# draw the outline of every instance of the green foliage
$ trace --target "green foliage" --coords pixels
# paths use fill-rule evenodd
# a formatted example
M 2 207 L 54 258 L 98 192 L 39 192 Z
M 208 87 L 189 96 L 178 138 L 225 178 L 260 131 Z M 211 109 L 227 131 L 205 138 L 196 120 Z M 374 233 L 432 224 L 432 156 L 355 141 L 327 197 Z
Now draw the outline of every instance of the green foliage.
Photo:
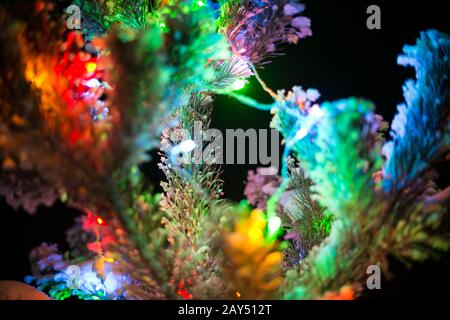
M 110 249 L 115 255 L 119 256 L 123 263 L 130 264 L 140 272 L 130 272 L 134 280 L 127 287 L 127 293 L 130 297 L 151 298 L 163 297 L 170 298 L 175 298 L 175 291 L 167 285 L 170 275 L 170 269 L 165 268 L 171 257 L 162 253 L 169 247 L 167 233 L 161 223 L 166 214 L 159 207 L 160 195 L 151 193 L 144 181 L 138 168 L 133 166 L 127 176 L 117 177 L 113 181 L 119 181 L 118 192 L 114 198 L 114 203 L 119 213 L 119 217 L 123 224 L 128 240 L 121 240 L 125 237 L 117 237 L 116 242 Z M 112 230 L 118 226 L 111 226 Z
M 325 112 L 317 127 L 317 135 L 313 137 L 318 149 L 313 149 L 314 155 L 308 155 L 304 158 L 315 160 L 303 164 L 314 183 L 313 189 L 317 194 L 318 201 L 331 210 L 337 219 L 332 225 L 330 235 L 320 246 L 313 249 L 298 270 L 292 269 L 287 273 L 284 291 L 286 298 L 310 298 L 320 296 L 329 291 L 337 291 L 350 281 L 356 291 L 364 278 L 365 268 L 370 265 L 379 264 L 386 273 L 388 265 L 387 255 L 393 255 L 403 261 L 421 261 L 431 256 L 436 256 L 437 251 L 447 250 L 450 246 L 447 236 L 438 230 L 442 222 L 445 210 L 442 206 L 441 198 L 434 190 L 429 191 L 433 196 L 423 196 L 426 190 L 418 185 L 414 189 L 404 190 L 400 197 L 386 195 L 381 192 L 381 185 L 377 184 L 374 179 L 382 164 L 380 153 L 380 138 L 371 139 L 368 135 L 370 123 L 367 116 L 373 108 L 371 104 L 358 99 L 350 99 L 331 103 L 325 103 L 321 106 Z M 306 149 L 302 148 L 298 155 L 301 160 Z M 425 181 L 430 178 L 423 176 Z
M 430 30 L 422 33 L 414 46 L 407 45 L 403 49 L 403 55 L 399 56 L 398 61 L 399 65 L 415 67 L 417 80 L 407 80 L 403 87 L 405 102 L 398 107 L 398 113 L 393 121 L 391 134 L 393 139 L 384 146 L 387 159 L 384 171 L 383 190 L 388 193 L 395 193 L 411 186 L 439 159 L 449 152 L 449 131 L 448 118 L 450 114 L 450 75 L 450 37 L 435 30 Z
M 288 273 L 286 283 L 297 282 L 300 286 L 296 285 L 290 290 L 305 292 L 312 296 L 322 293 L 325 288 L 338 290 L 344 283 L 339 283 L 339 275 L 353 273 L 356 268 L 354 262 L 359 259 L 359 252 L 352 248 L 353 239 L 357 239 L 364 225 L 365 219 L 371 216 L 371 212 L 379 212 L 380 206 L 373 202 L 375 193 L 372 175 L 380 166 L 380 156 L 366 147 L 365 140 L 360 138 L 366 126 L 365 115 L 371 111 L 373 106 L 364 100 L 350 99 L 330 103 L 325 103 L 321 106 L 325 112 L 318 126 L 318 132 L 315 138 L 316 147 L 314 158 L 317 162 L 309 163 L 302 162 L 308 175 L 314 182 L 313 189 L 320 204 L 330 209 L 337 219 L 332 225 L 329 238 L 322 243 L 320 247 L 316 247 L 303 262 L 299 274 L 292 272 Z M 301 161 L 304 151 L 298 155 Z
M 204 130 L 208 128 L 212 109 L 212 100 L 210 96 L 200 94 L 196 94 L 191 97 L 190 103 L 179 111 L 174 118 L 178 120 L 181 126 L 174 128 L 168 128 L 166 132 L 163 136 L 163 149 L 165 155 L 160 166 L 169 181 L 160 183 L 165 192 L 163 197 L 162 206 L 170 215 L 171 220 L 176 221 L 176 228 L 180 230 L 194 245 L 201 229 L 200 218 L 209 214 L 214 206 L 218 204 L 220 196 L 222 192 L 222 181 L 218 178 L 219 171 L 214 164 L 208 164 L 205 158 L 195 164 L 193 160 L 199 159 L 190 159 L 181 163 L 174 162 L 171 155 L 172 147 L 188 139 L 196 140 L 200 137 L 194 137 L 194 131 L 199 129 Z M 172 138 L 171 130 L 179 130 L 183 129 L 187 136 L 175 136 L 180 139 L 178 140 Z M 194 121 L 201 121 L 201 128 L 194 129 Z
M 152 9 L 149 1 L 143 0 L 98 0 L 94 1 L 86 0 L 75 0 L 75 4 L 79 6 L 85 19 L 88 18 L 88 28 L 84 28 L 88 35 L 96 32 L 94 31 L 105 31 L 110 29 L 115 25 L 123 25 L 135 30 L 142 30 L 148 28 L 151 22 L 151 11 Z
M 331 224 L 334 219 L 333 215 L 329 212 L 315 200 L 311 188 L 313 185 L 312 180 L 306 177 L 304 170 L 300 166 L 296 167 L 295 162 L 292 158 L 289 160 L 290 178 L 290 187 L 294 190 L 295 194 L 294 200 L 298 211 L 288 213 L 291 217 L 300 228 L 301 234 L 308 239 L 310 243 L 317 244 L 323 239 L 329 235 Z
M 333 215 L 316 201 L 311 188 L 313 184 L 311 179 L 307 178 L 305 173 L 301 166 L 296 166 L 294 158 L 290 158 L 288 164 L 290 173 L 289 180 L 289 193 L 294 193 L 289 200 L 293 203 L 288 207 L 292 209 L 285 209 L 286 218 L 284 220 L 284 226 L 287 230 L 293 239 L 288 248 L 284 253 L 286 268 L 289 269 L 299 264 L 309 253 L 314 247 L 320 245 L 324 239 L 328 237 L 330 233 L 332 224 L 335 219 Z
M 226 29 L 232 24 L 233 20 L 236 16 L 241 9 L 242 11 L 242 7 L 239 5 L 247 1 L 243 0 L 219 0 L 220 6 L 220 13 L 219 17 L 217 21 L 217 24 L 219 32 L 225 33 Z
M 225 39 L 215 32 L 214 17 L 211 9 L 207 7 L 194 7 L 195 1 L 181 1 L 172 6 L 166 7 L 161 17 L 168 28 L 165 32 L 154 23 L 138 32 L 127 28 L 116 28 L 108 36 L 105 48 L 112 52 L 109 58 L 112 62 L 110 83 L 115 89 L 110 101 L 121 116 L 120 126 L 114 134 L 125 138 L 117 140 L 127 144 L 122 146 L 125 150 L 115 150 L 119 156 L 116 160 L 121 164 L 124 160 L 120 155 L 128 155 L 127 165 L 132 165 L 147 159 L 145 152 L 157 146 L 155 138 L 161 133 L 163 121 L 174 111 L 189 104 L 192 94 L 196 95 L 207 88 L 207 84 L 215 78 L 215 67 L 212 62 L 229 57 L 228 46 Z
M 177 82 L 180 88 L 193 86 L 197 92 L 202 91 L 202 87 L 215 78 L 216 74 L 214 62 L 230 58 L 229 46 L 225 37 L 216 32 L 216 28 L 214 14 L 212 10 L 209 6 L 198 7 L 196 0 L 187 0 L 185 1 L 177 1 L 173 7 L 165 8 L 162 18 L 169 31 L 166 36 L 166 40 L 169 46 L 169 53 L 170 63 L 176 71 L 173 80 Z
M 313 191 L 317 192 L 320 203 L 331 211 L 337 218 L 352 217 L 354 213 L 356 217 L 360 213 L 349 210 L 349 206 L 357 204 L 362 208 L 369 206 L 374 199 L 374 183 L 372 177 L 376 171 L 380 170 L 382 162 L 381 157 L 375 150 L 367 150 L 364 138 L 362 134 L 365 124 L 365 115 L 373 110 L 373 104 L 365 101 L 354 99 L 350 99 L 343 101 L 338 101 L 334 103 L 325 103 L 321 106 L 327 115 L 321 121 L 317 139 L 317 145 L 320 151 L 315 156 L 317 162 L 314 166 L 304 165 L 314 183 Z M 303 155 L 299 154 L 300 160 Z

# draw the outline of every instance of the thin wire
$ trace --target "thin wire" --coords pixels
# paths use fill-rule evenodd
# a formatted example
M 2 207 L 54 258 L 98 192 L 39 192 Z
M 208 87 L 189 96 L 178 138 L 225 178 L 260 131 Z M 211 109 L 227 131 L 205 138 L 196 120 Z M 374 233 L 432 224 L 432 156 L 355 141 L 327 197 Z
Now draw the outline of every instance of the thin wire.
M 262 78 L 259 75 L 254 65 L 250 62 L 248 62 L 249 65 L 253 72 L 255 76 L 255 77 L 265 91 L 271 95 L 275 100 L 280 101 L 281 99 L 270 87 L 269 88 Z

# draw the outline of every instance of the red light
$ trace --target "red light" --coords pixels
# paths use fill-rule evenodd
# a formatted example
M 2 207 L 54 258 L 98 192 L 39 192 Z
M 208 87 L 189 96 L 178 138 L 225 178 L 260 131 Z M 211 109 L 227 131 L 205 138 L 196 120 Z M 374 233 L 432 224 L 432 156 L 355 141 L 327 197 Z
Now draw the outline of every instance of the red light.
M 97 221 L 98 225 L 103 225 L 104 224 L 104 220 L 102 218 L 98 217 L 96 221 Z
M 80 140 L 81 136 L 81 132 L 77 130 L 72 130 L 70 133 L 70 138 L 69 136 L 70 142 L 73 146 L 74 145 Z
M 186 291 L 184 290 L 179 289 L 177 292 L 178 295 L 183 297 L 185 300 L 190 299 L 192 299 L 193 296 Z

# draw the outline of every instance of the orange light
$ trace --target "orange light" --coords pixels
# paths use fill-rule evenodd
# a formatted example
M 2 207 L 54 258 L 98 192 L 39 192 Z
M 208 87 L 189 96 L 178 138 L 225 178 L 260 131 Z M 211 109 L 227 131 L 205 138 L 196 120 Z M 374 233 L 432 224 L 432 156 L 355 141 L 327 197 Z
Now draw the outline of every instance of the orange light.
M 92 62 L 87 62 L 85 65 L 86 70 L 90 73 L 95 72 L 97 67 L 96 63 Z
M 236 295 L 239 299 L 241 296 L 240 292 L 236 292 Z
M 102 218 L 98 217 L 97 220 L 96 220 L 99 225 L 103 225 L 104 224 L 104 220 Z

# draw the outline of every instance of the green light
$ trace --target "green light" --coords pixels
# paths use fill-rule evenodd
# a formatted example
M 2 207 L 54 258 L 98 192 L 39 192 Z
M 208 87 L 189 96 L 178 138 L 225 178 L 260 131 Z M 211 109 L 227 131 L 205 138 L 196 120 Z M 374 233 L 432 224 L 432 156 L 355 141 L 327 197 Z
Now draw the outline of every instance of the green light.
M 205 6 L 205 3 L 201 0 L 199 0 L 197 3 L 197 5 L 201 7 Z
M 270 218 L 269 217 L 268 224 L 268 230 L 270 235 L 271 235 L 277 232 L 279 229 L 281 225 L 281 220 L 279 217 L 275 216 Z
M 246 85 L 247 81 L 240 79 L 235 80 L 232 84 L 231 87 L 231 89 L 234 91 L 236 91 L 241 89 Z
M 67 201 L 68 197 L 68 196 L 67 192 L 63 191 L 60 196 L 60 198 L 61 202 L 65 203 Z

